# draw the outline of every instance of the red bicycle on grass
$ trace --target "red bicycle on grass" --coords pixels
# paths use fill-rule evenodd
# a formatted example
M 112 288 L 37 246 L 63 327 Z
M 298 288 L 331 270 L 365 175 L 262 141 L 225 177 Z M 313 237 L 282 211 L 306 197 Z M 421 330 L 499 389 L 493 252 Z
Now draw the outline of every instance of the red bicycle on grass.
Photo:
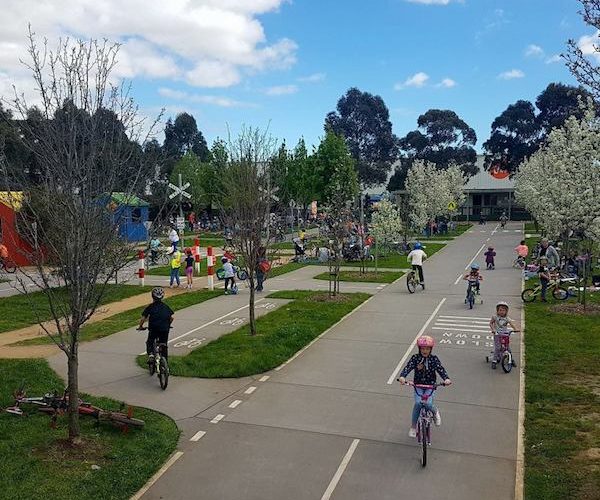
M 4 270 L 7 273 L 11 274 L 15 273 L 17 269 L 17 265 L 12 261 L 9 259 L 1 259 L 0 257 L 0 270 Z
M 410 381 L 406 381 L 406 385 L 409 385 L 416 389 L 418 388 L 423 389 L 430 390 L 431 392 L 421 394 L 420 411 L 417 423 L 416 434 L 417 443 L 421 446 L 422 451 L 421 460 L 422 467 L 425 467 L 427 463 L 427 449 L 431 444 L 431 425 L 436 415 L 428 404 L 429 399 L 433 396 L 433 392 L 440 386 L 446 386 L 446 384 L 435 384 L 431 385 L 419 384 L 415 384 Z
M 21 406 L 27 404 L 37 406 L 39 411 L 52 417 L 51 426 L 55 427 L 58 416 L 67 412 L 69 401 L 67 388 L 61 396 L 58 392 L 49 393 L 38 397 L 28 397 L 23 385 L 14 393 L 14 405 L 6 408 L 3 410 L 16 416 L 22 416 L 26 415 Z M 102 421 L 109 422 L 127 432 L 130 427 L 142 428 L 145 424 L 143 420 L 132 417 L 133 413 L 133 407 L 129 406 L 126 413 L 119 411 L 111 411 L 105 410 L 79 399 L 78 406 L 78 411 L 80 415 L 90 416 L 96 419 L 98 423 Z

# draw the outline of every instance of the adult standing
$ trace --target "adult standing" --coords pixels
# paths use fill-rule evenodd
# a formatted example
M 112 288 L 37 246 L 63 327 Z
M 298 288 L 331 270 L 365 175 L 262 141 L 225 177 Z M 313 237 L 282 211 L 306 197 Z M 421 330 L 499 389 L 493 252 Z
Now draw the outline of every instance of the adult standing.
M 256 276 L 257 280 L 256 291 L 261 293 L 263 290 L 263 286 L 268 266 L 268 261 L 266 257 L 266 248 L 263 246 L 261 246 L 258 251 L 258 255 L 256 269 Z
M 170 252 L 170 286 L 173 287 L 175 282 L 177 287 L 181 286 L 180 285 L 180 276 L 179 276 L 181 264 L 182 253 L 176 249 L 172 249 Z
M 176 251 L 180 239 L 177 230 L 175 226 L 172 226 L 171 230 L 169 234 L 169 241 L 170 241 L 174 251 Z
M 546 238 L 541 239 L 541 247 L 539 257 L 546 257 L 549 269 L 558 268 L 560 265 L 560 257 L 555 247 L 548 242 L 550 241 Z

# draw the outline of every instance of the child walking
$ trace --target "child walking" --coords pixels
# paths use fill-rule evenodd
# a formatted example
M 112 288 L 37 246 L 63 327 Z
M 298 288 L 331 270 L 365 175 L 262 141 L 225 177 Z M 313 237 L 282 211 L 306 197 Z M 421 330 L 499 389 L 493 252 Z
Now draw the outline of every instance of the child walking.
M 224 274 L 225 284 L 224 286 L 226 295 L 230 294 L 236 294 L 235 273 L 234 268 L 232 264 L 226 257 L 222 257 L 221 261 Z
M 421 337 L 417 341 L 419 352 L 411 357 L 407 364 L 401 372 L 399 378 L 400 384 L 405 384 L 407 375 L 414 370 L 414 384 L 421 385 L 434 385 L 436 382 L 436 371 L 444 381 L 444 385 L 449 385 L 452 383 L 445 369 L 437 356 L 431 354 L 436 341 L 431 337 L 426 335 Z M 436 426 L 441 425 L 441 416 L 438 409 L 433 404 L 433 397 L 434 389 L 428 389 L 415 387 L 415 403 L 413 408 L 411 426 L 409 433 L 409 437 L 416 437 L 416 427 L 419 416 L 421 404 L 421 396 L 424 394 L 429 395 L 426 405 L 435 415 L 434 421 Z
M 496 252 L 495 252 L 493 247 L 489 246 L 487 250 L 484 255 L 485 255 L 486 261 L 486 266 L 488 270 L 492 270 L 495 269 L 495 260 Z

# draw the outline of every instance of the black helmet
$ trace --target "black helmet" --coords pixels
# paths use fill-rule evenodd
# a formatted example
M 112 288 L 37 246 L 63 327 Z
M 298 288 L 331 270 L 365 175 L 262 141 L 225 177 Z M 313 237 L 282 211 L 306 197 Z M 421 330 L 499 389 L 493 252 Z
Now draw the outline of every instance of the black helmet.
M 156 287 L 152 289 L 151 294 L 153 299 L 158 301 L 163 300 L 164 296 L 164 289 L 161 287 Z

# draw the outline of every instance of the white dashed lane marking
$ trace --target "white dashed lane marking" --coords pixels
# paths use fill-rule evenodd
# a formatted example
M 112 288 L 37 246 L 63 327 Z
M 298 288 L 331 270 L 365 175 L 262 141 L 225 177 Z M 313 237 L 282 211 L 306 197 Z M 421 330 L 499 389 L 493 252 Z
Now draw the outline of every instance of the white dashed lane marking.
M 221 420 L 226 416 L 223 414 L 219 414 L 213 418 L 210 422 L 214 424 L 218 423 Z

